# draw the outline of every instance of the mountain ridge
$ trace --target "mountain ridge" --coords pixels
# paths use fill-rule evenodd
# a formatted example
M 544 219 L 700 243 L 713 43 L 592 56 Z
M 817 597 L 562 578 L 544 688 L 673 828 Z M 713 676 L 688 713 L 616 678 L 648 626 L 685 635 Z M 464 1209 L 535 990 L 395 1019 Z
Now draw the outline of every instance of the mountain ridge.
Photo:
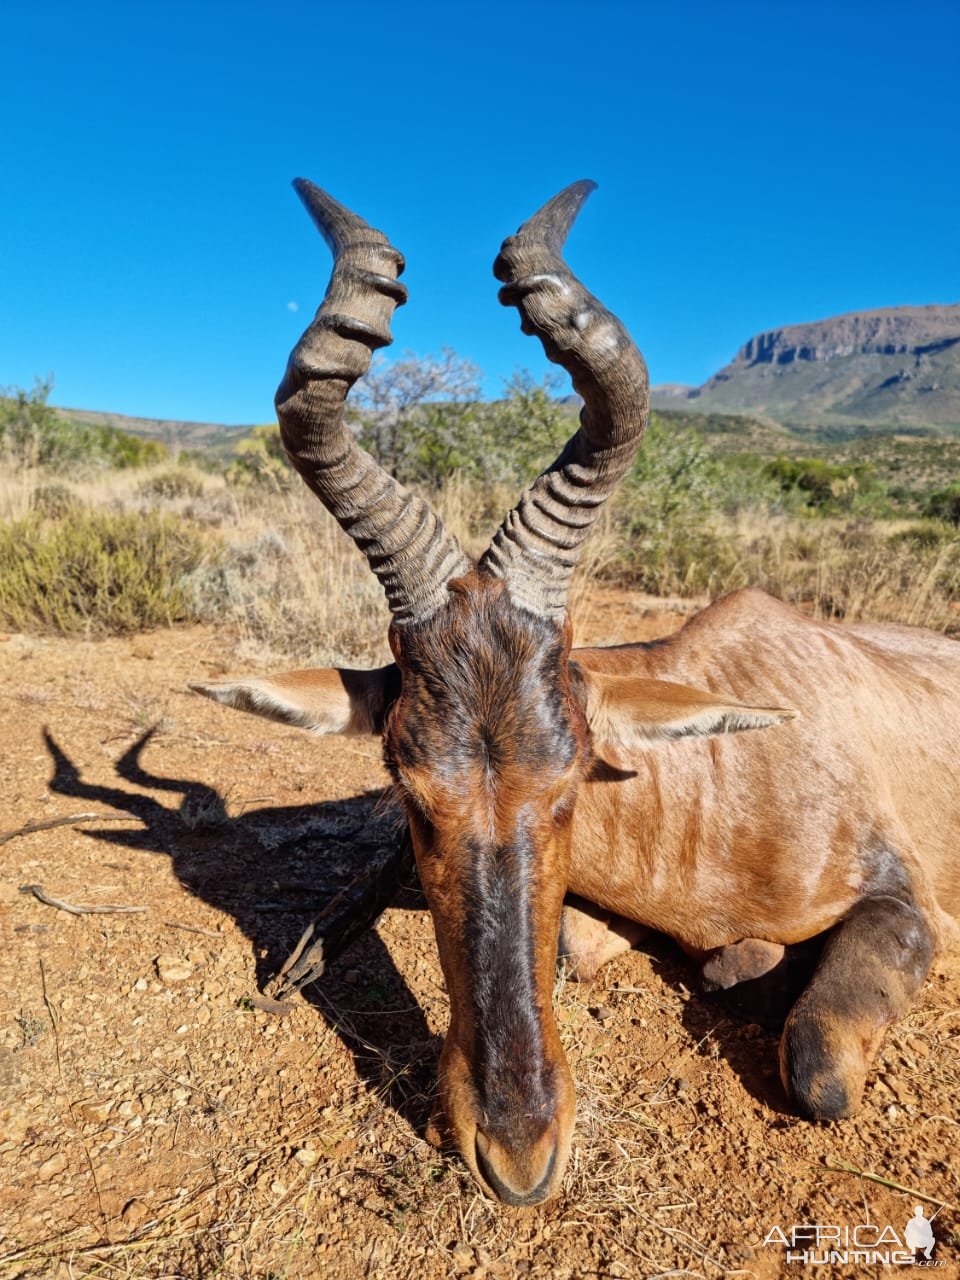
M 696 410 L 764 414 L 784 424 L 873 424 L 894 427 L 937 427 L 960 432 L 960 303 L 890 307 L 847 313 L 822 320 L 782 326 L 758 333 L 741 346 L 734 358 L 701 386 L 684 391 L 681 387 L 654 388 L 653 401 L 663 407 L 690 407 Z

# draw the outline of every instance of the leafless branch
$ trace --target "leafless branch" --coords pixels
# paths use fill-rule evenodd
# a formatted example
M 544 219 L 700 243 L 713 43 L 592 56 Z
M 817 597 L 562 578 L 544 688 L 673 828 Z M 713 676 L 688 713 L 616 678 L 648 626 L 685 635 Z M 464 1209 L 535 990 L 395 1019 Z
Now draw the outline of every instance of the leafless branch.
M 134 906 L 110 904 L 92 905 L 91 906 L 72 904 L 47 894 L 41 885 L 37 884 L 20 885 L 20 893 L 31 894 L 43 903 L 75 915 L 123 913 L 145 913 L 148 909 L 144 906 Z
M 0 845 L 19 836 L 80 822 L 97 821 L 130 821 L 130 815 L 114 815 L 95 812 L 85 812 L 27 824 L 17 829 L 0 834 Z

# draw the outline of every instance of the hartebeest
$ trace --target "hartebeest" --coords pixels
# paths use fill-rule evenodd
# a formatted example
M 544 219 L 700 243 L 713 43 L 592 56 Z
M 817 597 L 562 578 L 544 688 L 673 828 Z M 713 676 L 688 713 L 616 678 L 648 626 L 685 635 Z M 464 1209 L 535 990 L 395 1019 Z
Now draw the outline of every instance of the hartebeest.
M 917 992 L 960 904 L 960 647 L 931 633 L 894 627 L 833 625 L 807 618 L 757 591 L 741 591 L 710 606 L 664 642 L 573 651 L 565 598 L 579 551 L 599 510 L 629 466 L 647 423 L 646 365 L 622 325 L 573 276 L 560 255 L 568 229 L 593 184 L 581 181 L 560 193 L 504 243 L 494 266 L 502 301 L 520 309 L 522 325 L 569 374 L 584 403 L 578 431 L 506 518 L 478 563 L 472 564 L 424 500 L 407 492 L 360 448 L 343 418 L 345 397 L 376 349 L 390 342 L 389 320 L 405 298 L 402 258 L 383 235 L 302 180 L 296 187 L 334 253 L 334 269 L 324 302 L 292 354 L 276 399 L 283 440 L 295 468 L 367 556 L 390 602 L 393 664 L 375 671 L 315 670 L 196 686 L 220 702 L 318 732 L 378 734 L 403 801 L 451 1002 L 451 1020 L 440 1061 L 440 1103 L 462 1156 L 483 1187 L 511 1205 L 533 1205 L 557 1192 L 569 1154 L 575 1093 L 550 1006 L 558 943 L 582 977 L 625 946 L 637 924 L 664 931 L 704 963 L 707 976 L 722 986 L 768 971 L 788 946 L 830 930 L 814 975 L 788 1017 L 781 1044 L 781 1072 L 788 1095 L 800 1111 L 819 1120 L 847 1116 L 857 1107 L 881 1034 Z M 561 915 L 567 893 L 585 901 L 582 908 Z M 776 725 L 772 733 L 730 735 Z

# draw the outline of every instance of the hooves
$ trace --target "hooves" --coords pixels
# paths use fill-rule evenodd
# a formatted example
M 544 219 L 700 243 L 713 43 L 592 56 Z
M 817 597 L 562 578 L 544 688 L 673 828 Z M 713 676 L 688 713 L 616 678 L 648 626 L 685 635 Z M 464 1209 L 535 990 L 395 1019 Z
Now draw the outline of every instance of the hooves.
M 914 904 L 886 896 L 859 901 L 829 936 L 812 979 L 787 1018 L 780 1046 L 781 1077 L 789 1099 L 802 1115 L 818 1121 L 833 1121 L 853 1115 L 861 1102 L 865 1082 L 886 1029 L 904 1013 L 926 977 L 934 952 L 933 934 L 923 915 Z
M 802 997 L 786 1022 L 780 1043 L 780 1076 L 789 1101 L 805 1119 L 821 1122 L 841 1120 L 854 1114 L 859 1108 L 867 1076 L 882 1035 L 882 1029 L 865 1045 L 846 1027 L 821 1014 Z
M 756 980 L 772 971 L 783 960 L 786 948 L 782 945 L 755 939 L 746 939 L 738 943 L 721 948 L 711 954 L 701 969 L 705 990 L 728 989 L 743 982 Z

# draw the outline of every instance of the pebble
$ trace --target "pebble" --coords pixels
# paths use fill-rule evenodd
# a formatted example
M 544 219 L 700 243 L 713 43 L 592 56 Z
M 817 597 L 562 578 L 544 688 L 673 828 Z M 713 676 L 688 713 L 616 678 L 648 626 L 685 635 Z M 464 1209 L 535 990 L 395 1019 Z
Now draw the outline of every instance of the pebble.
M 318 1162 L 319 1156 L 318 1152 L 311 1148 L 301 1148 L 294 1152 L 293 1158 L 304 1168 L 311 1168 Z
M 58 1152 L 42 1163 L 35 1176 L 38 1182 L 47 1181 L 61 1173 L 66 1169 L 67 1161 L 64 1153 Z
M 589 1011 L 594 1018 L 601 1023 L 605 1023 L 613 1019 L 615 1015 L 614 1010 L 608 1006 L 592 1006 Z
M 187 981 L 192 975 L 193 969 L 189 962 L 179 956 L 170 954 L 160 954 L 155 961 L 157 972 L 160 979 L 165 985 L 172 985 Z
M 122 1221 L 129 1229 L 135 1229 L 141 1225 L 149 1215 L 149 1210 L 143 1202 L 137 1199 L 131 1199 L 124 1207 L 121 1214 Z
M 107 1119 L 112 1107 L 112 1101 L 108 1101 L 99 1102 L 90 1102 L 81 1104 L 80 1109 L 81 1114 L 86 1121 L 90 1123 L 102 1123 Z

